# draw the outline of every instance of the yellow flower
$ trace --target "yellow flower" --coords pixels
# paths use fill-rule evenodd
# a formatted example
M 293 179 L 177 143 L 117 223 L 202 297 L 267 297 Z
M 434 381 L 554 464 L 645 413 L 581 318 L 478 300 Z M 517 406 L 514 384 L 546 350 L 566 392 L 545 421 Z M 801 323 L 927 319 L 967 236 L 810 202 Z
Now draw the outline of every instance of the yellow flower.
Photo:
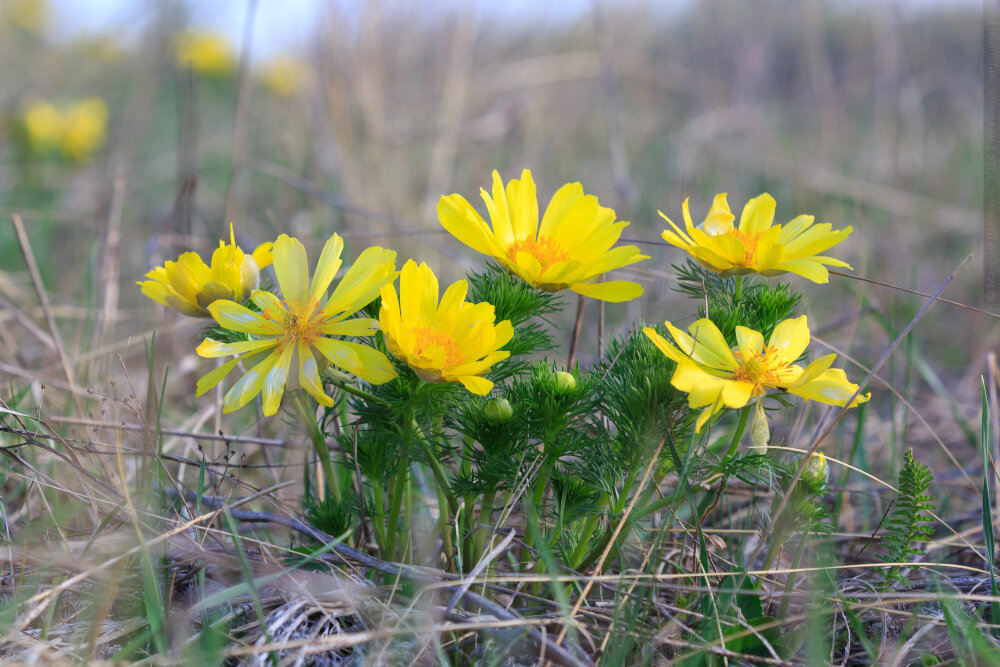
M 718 328 L 707 318 L 697 320 L 689 328 L 690 335 L 665 322 L 677 346 L 668 342 L 652 328 L 644 327 L 644 332 L 660 350 L 678 364 L 670 383 L 676 388 L 689 394 L 689 407 L 704 409 L 696 421 L 696 431 L 700 430 L 710 417 L 724 408 L 742 408 L 754 397 L 764 396 L 767 388 L 779 389 L 806 399 L 843 406 L 858 389 L 857 385 L 849 382 L 843 370 L 830 368 L 837 355 L 826 355 L 811 363 L 805 369 L 793 363 L 808 347 L 810 335 L 806 316 L 780 321 L 766 346 L 762 334 L 742 326 L 736 326 L 737 348 L 730 349 Z M 849 406 L 854 407 L 869 400 L 870 394 L 859 394 Z
M 614 246 L 628 222 L 616 222 L 613 209 L 600 206 L 595 196 L 584 194 L 581 183 L 570 183 L 563 186 L 554 194 L 539 225 L 539 212 L 535 186 L 530 171 L 525 168 L 520 180 L 511 180 L 505 188 L 497 171 L 493 172 L 492 198 L 485 190 L 480 190 L 491 219 L 492 229 L 464 197 L 458 194 L 441 197 L 437 208 L 439 219 L 445 229 L 474 250 L 493 257 L 503 266 L 536 288 L 548 291 L 570 290 L 583 295 L 606 301 L 617 302 L 630 300 L 643 294 L 642 287 L 635 282 L 623 281 L 596 282 L 597 277 L 606 272 L 646 259 L 635 246 Z
M 435 275 L 426 264 L 418 265 L 410 259 L 401 270 L 399 295 L 393 284 L 384 285 L 381 290 L 382 304 L 378 318 L 388 347 L 393 356 L 406 362 L 422 379 L 433 382 L 461 382 L 472 394 L 483 395 L 489 393 L 494 383 L 481 377 L 492 365 L 508 357 L 511 352 L 498 349 L 509 342 L 513 335 L 513 327 L 507 319 L 495 325 L 494 305 L 486 302 L 472 304 L 465 301 L 467 283 L 463 279 L 448 287 L 439 302 L 439 287 Z
M 169 306 L 186 315 L 197 317 L 210 317 L 209 306 L 216 300 L 223 299 L 243 302 L 259 282 L 259 270 L 271 264 L 271 242 L 262 244 L 251 254 L 247 254 L 236 245 L 232 225 L 230 229 L 230 244 L 225 244 L 222 240 L 212 256 L 209 267 L 195 251 L 181 254 L 177 261 L 169 261 L 146 274 L 148 280 L 137 283 L 142 289 L 144 295 L 162 305 Z
M 370 318 L 349 318 L 377 296 L 381 287 L 395 278 L 395 251 L 370 246 L 356 259 L 327 300 L 327 291 L 341 265 L 342 239 L 335 233 L 325 244 L 311 283 L 308 276 L 308 263 L 305 247 L 296 239 L 281 235 L 273 245 L 273 265 L 283 298 L 266 291 L 255 290 L 250 297 L 262 312 L 256 312 L 230 300 L 217 300 L 208 307 L 212 316 L 221 327 L 251 335 L 250 340 L 225 344 L 207 337 L 197 348 L 198 355 L 211 358 L 239 355 L 202 377 L 197 386 L 198 396 L 219 383 L 241 360 L 255 363 L 230 389 L 224 397 L 224 411 L 230 412 L 241 408 L 260 392 L 263 397 L 263 413 L 268 417 L 276 413 L 288 382 L 291 389 L 302 387 L 322 405 L 331 407 L 333 400 L 324 393 L 318 372 L 329 362 L 375 385 L 386 382 L 397 376 L 389 359 L 379 351 L 358 343 L 336 339 L 328 336 L 368 336 L 376 332 L 377 322 Z M 297 377 L 289 378 L 289 369 L 298 367 Z
M 88 97 L 73 104 L 63 115 L 60 148 L 67 157 L 77 161 L 85 161 L 105 143 L 108 117 L 108 109 L 104 101 L 96 97 Z
M 182 33 L 176 37 L 175 54 L 178 65 L 182 67 L 190 67 L 196 72 L 207 75 L 222 75 L 232 70 L 235 60 L 230 44 L 223 35 L 193 30 Z
M 44 153 L 58 146 L 61 140 L 63 132 L 63 117 L 53 104 L 46 102 L 35 102 L 28 105 L 24 110 L 22 116 L 22 123 L 29 147 L 35 153 Z
M 14 24 L 29 32 L 36 33 L 42 33 L 48 21 L 50 13 L 49 3 L 45 0 L 6 0 L 7 7 L 4 13 Z
M 290 97 L 298 93 L 304 86 L 309 74 L 307 65 L 299 59 L 288 56 L 278 56 L 265 65 L 260 76 L 262 85 L 272 94 L 279 97 Z
M 743 209 L 738 227 L 733 226 L 734 217 L 729 208 L 725 193 L 717 194 L 712 207 L 700 228 L 693 226 L 687 199 L 682 203 L 686 232 L 682 230 L 661 212 L 658 213 L 672 226 L 673 230 L 665 230 L 662 235 L 664 240 L 685 250 L 703 266 L 720 274 L 723 278 L 751 273 L 773 276 L 788 272 L 795 273 L 817 283 L 828 283 L 828 271 L 825 265 L 852 268 L 845 262 L 818 254 L 845 240 L 852 231 L 851 226 L 835 232 L 827 222 L 813 226 L 814 216 L 799 215 L 785 225 L 773 225 L 775 201 L 767 192 L 750 200 Z

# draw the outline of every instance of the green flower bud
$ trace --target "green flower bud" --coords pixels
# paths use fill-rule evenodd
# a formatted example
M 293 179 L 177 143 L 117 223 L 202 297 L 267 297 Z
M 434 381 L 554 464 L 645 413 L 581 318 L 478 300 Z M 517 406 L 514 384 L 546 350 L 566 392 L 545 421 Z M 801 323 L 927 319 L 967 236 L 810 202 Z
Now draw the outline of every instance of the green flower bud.
M 818 452 L 810 456 L 803 473 L 803 479 L 814 484 L 824 484 L 828 481 L 830 472 L 828 463 L 825 456 L 822 452 Z
M 751 448 L 754 452 L 761 454 L 766 454 L 770 438 L 770 432 L 766 414 L 764 408 L 762 399 L 758 399 L 754 408 L 751 420 L 750 430 Z
M 507 422 L 513 417 L 513 409 L 509 402 L 503 398 L 490 398 L 487 402 L 483 410 L 485 417 L 491 422 L 495 424 L 502 424 Z
M 556 390 L 561 394 L 566 394 L 575 390 L 577 385 L 576 378 L 571 373 L 563 371 L 559 371 L 555 373 L 556 379 Z

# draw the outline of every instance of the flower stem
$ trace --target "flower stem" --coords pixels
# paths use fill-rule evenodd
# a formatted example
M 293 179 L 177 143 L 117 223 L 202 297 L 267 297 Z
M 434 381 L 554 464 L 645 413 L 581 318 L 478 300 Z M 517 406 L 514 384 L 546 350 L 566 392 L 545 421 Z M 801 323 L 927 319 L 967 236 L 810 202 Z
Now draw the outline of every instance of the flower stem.
M 395 560 L 396 540 L 399 526 L 401 507 L 406 488 L 409 475 L 409 446 L 413 431 L 413 415 L 411 409 L 404 419 L 404 427 L 402 435 L 399 468 L 396 473 L 393 486 L 390 492 L 387 531 L 385 549 L 383 553 L 383 558 L 389 560 Z
M 338 505 L 342 498 L 338 478 L 333 467 L 332 458 L 324 436 L 316 419 L 315 409 L 310 406 L 303 394 L 299 393 L 293 400 L 296 410 L 316 453 L 326 479 L 325 484 L 329 489 Z M 321 486 L 319 490 L 321 499 L 325 497 L 325 489 Z
M 734 302 L 738 302 L 741 301 L 743 292 L 743 276 L 738 274 L 735 278 L 735 285 Z
M 723 460 L 723 463 L 730 461 L 735 455 L 737 449 L 741 441 L 747 425 L 748 419 L 753 408 L 750 404 L 741 409 L 739 421 L 728 450 Z
M 341 374 L 333 375 L 333 371 L 328 370 L 323 375 L 323 379 L 332 384 L 346 393 L 350 394 L 363 399 L 368 402 L 377 405 L 382 405 L 383 401 L 378 397 L 355 386 L 346 380 L 349 376 Z

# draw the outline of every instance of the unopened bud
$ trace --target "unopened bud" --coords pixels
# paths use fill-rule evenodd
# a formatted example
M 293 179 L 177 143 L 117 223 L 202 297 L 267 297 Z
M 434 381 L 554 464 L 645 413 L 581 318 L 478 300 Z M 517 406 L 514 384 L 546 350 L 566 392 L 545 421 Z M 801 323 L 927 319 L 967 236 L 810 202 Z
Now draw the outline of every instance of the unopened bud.
M 810 456 L 803 473 L 803 478 L 808 481 L 817 484 L 825 484 L 829 478 L 829 466 L 825 456 L 822 452 L 818 452 Z
M 509 402 L 503 398 L 490 398 L 487 402 L 483 410 L 485 417 L 491 422 L 495 424 L 501 424 L 505 423 L 511 419 L 513 415 L 513 409 Z
M 770 438 L 769 426 L 764 408 L 762 399 L 758 399 L 754 408 L 751 420 L 750 432 L 751 448 L 755 453 L 766 454 Z
M 563 371 L 559 371 L 555 373 L 556 379 L 556 389 L 561 394 L 565 394 L 575 390 L 577 385 L 576 378 L 571 373 Z

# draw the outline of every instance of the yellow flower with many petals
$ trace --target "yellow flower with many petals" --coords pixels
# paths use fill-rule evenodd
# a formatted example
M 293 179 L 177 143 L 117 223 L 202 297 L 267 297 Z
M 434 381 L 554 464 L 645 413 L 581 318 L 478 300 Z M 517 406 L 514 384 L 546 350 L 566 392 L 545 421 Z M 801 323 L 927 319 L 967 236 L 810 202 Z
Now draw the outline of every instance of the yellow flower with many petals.
M 57 147 L 60 143 L 63 135 L 63 117 L 54 105 L 48 102 L 33 102 L 24 108 L 21 121 L 24 131 L 24 135 L 31 151 L 38 154 L 42 154 Z
M 221 35 L 204 31 L 192 30 L 180 34 L 176 37 L 175 46 L 175 52 L 177 63 L 182 67 L 190 67 L 197 73 L 208 75 L 224 75 L 233 69 L 235 61 L 232 49 L 226 38 Z
M 486 302 L 474 304 L 466 302 L 467 281 L 461 280 L 449 286 L 439 300 L 438 281 L 429 266 L 409 260 L 401 270 L 399 294 L 392 283 L 383 286 L 381 292 L 382 302 L 379 318 L 387 346 L 394 357 L 406 362 L 422 379 L 433 382 L 459 382 L 474 394 L 485 395 L 493 388 L 493 382 L 481 377 L 491 366 L 509 356 L 511 352 L 498 349 L 511 340 L 514 329 L 508 320 L 495 324 L 494 306 Z
M 848 264 L 840 260 L 818 254 L 845 240 L 852 231 L 851 226 L 835 232 L 829 223 L 813 225 L 814 217 L 809 215 L 799 215 L 785 225 L 773 225 L 776 202 L 767 192 L 750 200 L 744 208 L 737 228 L 733 224 L 735 217 L 730 211 L 725 192 L 717 195 L 709 213 L 699 229 L 693 225 L 686 199 L 683 204 L 684 232 L 663 213 L 658 212 L 674 229 L 664 231 L 662 236 L 664 240 L 685 250 L 703 266 L 720 274 L 723 278 L 753 273 L 771 276 L 791 272 L 818 283 L 828 283 L 828 266 L 851 268 Z
M 98 149 L 105 143 L 109 111 L 104 101 L 96 97 L 89 97 L 77 102 L 67 109 L 63 116 L 60 148 L 66 156 L 78 162 L 86 161 Z
M 830 368 L 837 355 L 826 355 L 811 363 L 804 369 L 794 363 L 807 349 L 811 337 L 806 316 L 782 321 L 776 326 L 768 343 L 764 343 L 763 334 L 741 326 L 736 327 L 737 348 L 731 349 L 714 323 L 705 317 L 696 321 L 689 327 L 690 335 L 665 322 L 677 346 L 671 344 L 652 328 L 644 327 L 644 332 L 660 350 L 678 364 L 670 383 L 676 388 L 687 393 L 690 408 L 705 408 L 696 421 L 696 431 L 700 430 L 710 417 L 725 408 L 743 408 L 752 398 L 763 396 L 768 388 L 779 389 L 806 399 L 842 406 L 857 392 L 858 386 L 849 382 L 843 370 Z M 849 406 L 854 407 L 870 399 L 870 394 L 858 394 Z
M 539 226 L 539 211 L 535 185 L 529 170 L 524 169 L 520 180 L 511 180 L 505 188 L 497 171 L 493 173 L 492 195 L 481 189 L 492 225 L 492 229 L 465 198 L 458 194 L 441 197 L 437 208 L 439 219 L 445 229 L 474 250 L 493 257 L 503 266 L 536 288 L 548 291 L 568 289 L 582 295 L 613 302 L 627 301 L 640 296 L 643 290 L 638 283 L 627 281 L 595 282 L 600 274 L 647 259 L 635 246 L 614 246 L 628 222 L 615 222 L 615 213 L 612 209 L 600 206 L 595 196 L 585 194 L 580 183 L 570 183 L 563 186 L 553 195 Z
M 221 241 L 208 266 L 196 252 L 188 252 L 181 254 L 177 261 L 169 261 L 146 274 L 148 280 L 137 283 L 142 289 L 144 295 L 162 305 L 171 307 L 186 315 L 197 317 L 210 317 L 209 306 L 218 299 L 243 302 L 259 284 L 259 270 L 271 264 L 271 242 L 262 244 L 250 255 L 236 245 L 232 224 L 230 230 L 230 244 Z
M 198 396 L 219 383 L 241 360 L 254 365 L 229 389 L 224 398 L 224 411 L 230 412 L 240 408 L 262 392 L 264 416 L 276 414 L 287 384 L 304 389 L 323 406 L 332 406 L 334 401 L 325 393 L 318 373 L 328 362 L 373 384 L 381 384 L 397 376 L 390 361 L 383 353 L 362 344 L 336 339 L 330 336 L 369 336 L 376 331 L 377 321 L 370 318 L 351 318 L 363 307 L 375 299 L 383 285 L 395 279 L 395 252 L 378 247 L 368 247 L 349 269 L 328 298 L 327 291 L 341 265 L 342 239 L 335 233 L 325 244 L 311 283 L 308 276 L 308 263 L 305 247 L 296 239 L 281 235 L 273 245 L 273 263 L 282 299 L 267 291 L 255 290 L 250 297 L 261 312 L 256 312 L 232 301 L 218 299 L 208 307 L 213 317 L 223 328 L 250 335 L 250 340 L 226 343 L 207 338 L 197 348 L 198 355 L 211 358 L 239 355 L 199 379 L 197 387 Z M 297 374 L 289 378 L 291 368 L 298 368 Z
M 280 97 L 290 97 L 296 95 L 304 88 L 309 76 L 309 69 L 307 64 L 300 59 L 290 56 L 278 56 L 265 65 L 260 74 L 260 80 L 265 89 L 274 95 Z

